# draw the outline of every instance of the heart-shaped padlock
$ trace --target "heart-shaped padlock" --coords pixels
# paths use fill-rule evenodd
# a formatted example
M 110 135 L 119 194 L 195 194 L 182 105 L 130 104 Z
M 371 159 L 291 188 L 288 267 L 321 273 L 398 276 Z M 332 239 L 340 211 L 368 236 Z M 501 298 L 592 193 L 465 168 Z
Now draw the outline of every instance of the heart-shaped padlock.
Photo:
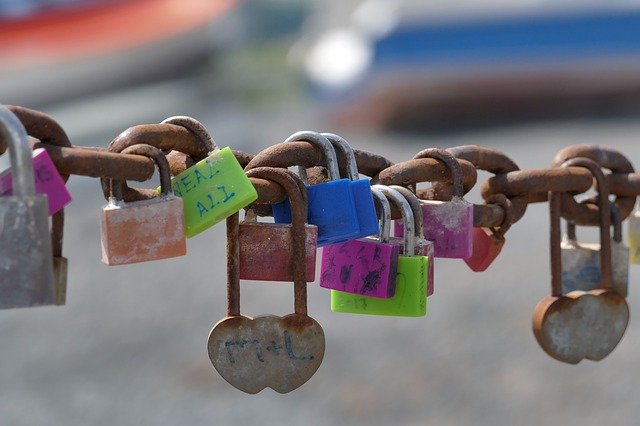
M 629 309 L 624 297 L 612 290 L 610 223 L 610 216 L 607 185 L 604 175 L 596 163 L 586 158 L 575 158 L 563 164 L 567 166 L 579 166 L 588 168 L 596 178 L 599 194 L 600 230 L 600 285 L 598 289 L 587 291 L 573 291 L 565 295 L 562 286 L 562 271 L 560 215 L 563 193 L 549 192 L 550 220 L 551 227 L 550 236 L 551 269 L 552 277 L 552 294 L 542 299 L 535 308 L 533 318 L 533 332 L 539 344 L 548 355 L 560 361 L 575 364 L 584 359 L 599 361 L 613 351 L 622 338 L 629 320 Z
M 285 169 L 263 167 L 250 170 L 248 176 L 269 180 L 277 183 L 285 189 L 292 203 L 292 241 L 295 313 L 281 317 L 269 315 L 252 318 L 240 314 L 239 297 L 239 217 L 238 212 L 227 219 L 227 244 L 228 256 L 227 269 L 228 315 L 213 327 L 208 339 L 208 353 L 214 367 L 227 382 L 246 393 L 255 394 L 268 387 L 280 393 L 287 393 L 299 387 L 311 378 L 322 362 L 325 346 L 324 332 L 319 324 L 307 314 L 307 291 L 305 277 L 306 266 L 305 245 L 306 196 L 303 192 L 304 188 L 293 173 Z

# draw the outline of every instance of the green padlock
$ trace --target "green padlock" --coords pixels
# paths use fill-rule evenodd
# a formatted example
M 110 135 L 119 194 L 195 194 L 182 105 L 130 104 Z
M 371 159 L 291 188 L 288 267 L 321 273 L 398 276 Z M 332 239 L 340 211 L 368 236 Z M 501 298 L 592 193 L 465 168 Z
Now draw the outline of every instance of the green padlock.
M 256 191 L 229 147 L 219 149 L 203 125 L 191 117 L 177 116 L 168 118 L 161 122 L 183 126 L 197 135 L 207 147 L 210 155 L 171 179 L 174 194 L 182 198 L 184 203 L 185 233 L 189 238 L 194 236 L 223 220 L 255 201 L 258 196 Z
M 397 190 L 377 184 L 376 188 L 383 192 L 385 196 L 401 210 L 405 228 L 404 237 L 404 254 L 398 257 L 395 294 L 392 298 L 384 299 L 362 296 L 335 290 L 331 290 L 331 308 L 333 312 L 396 316 L 417 317 L 426 316 L 427 300 L 427 282 L 428 260 L 426 256 L 415 255 L 416 251 L 414 229 L 415 223 L 411 207 L 405 198 Z

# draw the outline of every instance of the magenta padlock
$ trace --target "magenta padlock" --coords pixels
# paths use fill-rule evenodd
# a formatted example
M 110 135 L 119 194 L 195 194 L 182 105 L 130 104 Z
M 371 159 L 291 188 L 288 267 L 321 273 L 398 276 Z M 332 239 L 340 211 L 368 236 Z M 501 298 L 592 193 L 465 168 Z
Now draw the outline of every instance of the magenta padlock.
M 51 216 L 63 208 L 71 202 L 71 195 L 67 189 L 64 181 L 57 170 L 45 148 L 39 148 L 32 151 L 33 165 L 33 169 L 35 181 L 36 194 L 46 195 L 48 200 L 48 214 Z M 11 169 L 10 168 L 0 173 L 0 196 L 5 196 L 13 194 Z
M 331 245 L 323 247 L 322 256 L 320 286 L 349 293 L 378 298 L 392 298 L 395 293 L 398 258 L 401 244 L 395 244 L 389 243 L 391 212 L 389 201 L 379 190 L 371 187 L 371 192 L 380 217 L 380 229 L 378 238 L 368 237 Z
M 439 160 L 446 165 L 452 175 L 453 187 L 453 197 L 450 201 L 420 200 L 423 216 L 424 237 L 434 243 L 435 256 L 442 258 L 455 258 L 466 259 L 472 255 L 473 215 L 473 205 L 463 199 L 462 169 L 456 158 L 443 149 L 431 148 L 420 152 L 413 158 L 431 158 Z M 396 220 L 395 229 L 395 235 L 403 235 L 402 223 Z
M 415 240 L 416 254 L 428 257 L 427 284 L 427 296 L 433 295 L 434 291 L 434 263 L 435 256 L 434 243 L 424 238 L 422 211 L 420 201 L 415 194 L 405 187 L 395 185 L 391 185 L 390 188 L 394 189 L 400 193 L 408 202 L 414 215 L 415 227 Z M 403 241 L 402 237 L 394 237 L 390 241 L 400 245 L 401 249 L 401 254 L 405 254 L 403 251 Z

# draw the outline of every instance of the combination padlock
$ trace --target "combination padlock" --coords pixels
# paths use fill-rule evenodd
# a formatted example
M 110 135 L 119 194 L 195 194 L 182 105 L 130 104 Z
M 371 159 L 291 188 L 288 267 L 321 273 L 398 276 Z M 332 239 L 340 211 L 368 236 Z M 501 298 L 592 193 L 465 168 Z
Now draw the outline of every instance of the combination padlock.
M 305 248 L 306 244 L 304 217 L 296 212 L 292 226 L 292 251 L 294 258 L 292 264 L 294 281 L 294 313 L 284 316 L 265 315 L 252 318 L 240 314 L 240 289 L 238 243 L 239 221 L 237 213 L 227 218 L 227 316 L 218 322 L 211 330 L 208 341 L 208 353 L 214 367 L 225 380 L 243 392 L 254 394 L 269 386 L 278 393 L 287 393 L 299 387 L 311 378 L 322 362 L 325 349 L 325 340 L 322 327 L 307 314 L 307 284 L 305 280 L 306 263 Z M 263 167 L 254 173 L 253 177 L 269 180 L 281 185 L 288 194 L 294 198 L 294 205 L 301 205 L 303 196 L 295 179 L 284 169 Z
M 462 198 L 464 194 L 462 179 L 462 170 L 460 164 L 451 154 L 444 150 L 431 147 L 420 152 L 413 158 L 434 158 L 445 164 L 450 171 L 453 183 L 452 190 L 453 197 L 450 201 L 420 200 L 422 207 L 425 239 L 434 242 L 435 256 L 445 258 L 459 258 L 464 259 L 470 257 L 472 253 L 473 216 L 473 205 Z M 396 235 L 402 235 L 403 231 L 401 222 L 396 222 Z
M 164 119 L 162 123 L 179 125 L 194 133 L 204 144 L 210 152 L 208 156 L 171 179 L 171 183 L 174 194 L 182 198 L 184 202 L 184 211 L 186 236 L 190 238 L 200 233 L 255 201 L 257 197 L 257 192 L 246 176 L 242 168 L 229 147 L 219 149 L 204 126 L 194 118 L 183 116 L 177 116 Z
M 125 203 L 122 198 L 122 182 L 110 181 L 111 192 L 108 204 L 102 209 L 101 220 L 101 234 L 102 262 L 108 265 L 120 265 L 150 261 L 186 255 L 185 222 L 184 218 L 183 199 L 174 195 L 171 191 L 169 169 L 168 163 L 162 151 L 150 145 L 138 144 L 124 149 L 121 153 L 145 155 L 152 158 L 158 167 L 161 181 L 161 194 L 151 199 Z
M 36 194 L 32 161 L 32 154 L 28 144 L 28 138 L 24 127 L 18 118 L 4 106 L 0 105 L 0 137 L 8 147 L 13 176 L 13 195 L 0 197 L 0 220 L 2 232 L 2 240 L 0 244 L 0 273 L 3 277 L 0 281 L 0 309 L 27 307 L 56 304 L 56 295 L 52 259 L 52 245 L 49 231 L 48 208 L 46 196 Z
M 347 176 L 349 180 L 356 210 L 359 232 L 357 238 L 365 237 L 378 234 L 380 230 L 377 216 L 371 189 L 370 179 L 366 178 L 360 179 L 355 154 L 352 148 L 346 140 L 340 136 L 332 133 L 322 133 L 321 135 L 327 138 L 333 146 L 336 151 L 340 151 L 346 160 L 347 164 Z
M 308 202 L 308 216 L 307 223 L 318 226 L 318 247 L 350 240 L 356 238 L 360 233 L 358 222 L 358 217 L 351 187 L 351 181 L 347 179 L 340 179 L 336 156 L 331 143 L 323 136 L 316 132 L 302 131 L 292 135 L 284 142 L 305 141 L 320 147 L 323 152 L 330 181 L 307 186 Z M 272 206 L 273 215 L 276 223 L 291 223 L 291 209 L 289 199 Z M 304 179 L 305 174 L 301 171 L 300 175 Z
M 59 211 L 71 202 L 71 195 L 67 189 L 63 179 L 53 163 L 47 151 L 43 148 L 39 148 L 32 151 L 33 165 L 33 169 L 35 181 L 35 189 L 37 194 L 46 195 L 48 204 L 48 214 L 52 215 Z M 0 173 L 0 196 L 12 195 L 12 183 L 11 168 Z
M 322 250 L 322 256 L 320 286 L 322 287 L 354 294 L 380 298 L 391 298 L 395 293 L 398 257 L 401 245 L 389 243 L 390 231 L 391 213 L 389 202 L 384 194 L 377 189 L 371 187 L 369 190 L 373 195 L 380 214 L 380 234 L 375 238 L 369 237 L 326 246 Z
M 293 281 L 293 270 L 292 263 L 294 258 L 293 245 L 292 224 L 272 223 L 258 223 L 255 219 L 255 214 L 250 210 L 243 221 L 239 225 L 239 243 L 240 279 L 271 281 Z M 304 224 L 306 263 L 305 281 L 311 282 L 315 280 L 317 236 L 318 230 L 316 226 L 306 223 L 307 213 L 306 189 L 298 177 L 301 188 L 299 197 L 292 198 L 288 193 L 289 199 L 294 199 L 293 208 L 294 220 L 301 220 Z M 264 168 L 257 168 L 247 171 L 247 177 L 256 177 L 264 173 Z
M 401 210 L 405 228 L 404 243 L 404 254 L 398 257 L 395 295 L 391 298 L 383 299 L 351 294 L 335 290 L 331 290 L 331 309 L 335 312 L 414 317 L 425 316 L 427 307 L 427 289 L 428 257 L 416 254 L 414 231 L 415 222 L 410 205 L 407 201 L 398 191 L 382 185 L 375 185 L 385 196 Z
M 599 288 L 601 279 L 600 256 L 600 244 L 586 243 L 578 243 L 576 236 L 576 225 L 572 222 L 567 222 L 567 233 L 561 242 L 563 271 L 562 269 L 563 292 L 567 293 L 575 290 L 588 291 Z M 611 216 L 614 232 L 611 245 L 612 289 L 627 298 L 628 292 L 629 264 L 629 249 L 622 241 L 622 225 L 618 209 L 614 202 L 610 202 L 610 208 Z

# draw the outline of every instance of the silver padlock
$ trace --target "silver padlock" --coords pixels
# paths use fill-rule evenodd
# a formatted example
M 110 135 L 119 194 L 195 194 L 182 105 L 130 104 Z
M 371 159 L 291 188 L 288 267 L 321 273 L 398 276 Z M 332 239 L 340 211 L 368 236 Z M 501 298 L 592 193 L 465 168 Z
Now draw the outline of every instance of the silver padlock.
M 578 243 L 576 236 L 574 223 L 567 222 L 567 234 L 563 236 L 563 240 L 561 244 L 563 271 L 562 269 L 563 294 L 574 290 L 589 291 L 600 288 L 600 244 L 594 243 Z M 629 262 L 629 248 L 622 242 L 622 225 L 618 209 L 615 203 L 610 203 L 611 219 L 614 230 L 611 246 L 612 278 L 612 289 L 622 296 L 627 298 L 628 292 Z
M 13 195 L 0 197 L 0 309 L 27 307 L 56 304 L 56 296 L 52 256 L 52 246 L 49 228 L 47 198 L 41 195 L 36 195 L 31 153 L 25 129 L 19 119 L 4 106 L 0 104 L 0 139 L 8 146 L 13 176 Z

